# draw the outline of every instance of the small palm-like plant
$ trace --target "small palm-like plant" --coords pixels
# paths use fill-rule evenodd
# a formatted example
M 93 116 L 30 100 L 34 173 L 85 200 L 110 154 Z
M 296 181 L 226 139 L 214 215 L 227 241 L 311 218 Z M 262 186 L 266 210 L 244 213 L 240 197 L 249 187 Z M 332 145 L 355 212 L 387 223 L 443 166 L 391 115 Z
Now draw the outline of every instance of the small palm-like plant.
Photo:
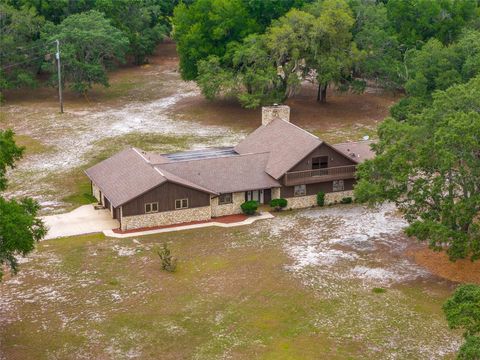
M 167 243 L 163 243 L 163 245 L 161 249 L 157 247 L 155 251 L 158 255 L 161 261 L 162 270 L 164 270 L 170 272 L 175 272 L 176 270 L 177 264 L 177 260 L 176 258 L 172 256 L 171 251 L 168 247 Z

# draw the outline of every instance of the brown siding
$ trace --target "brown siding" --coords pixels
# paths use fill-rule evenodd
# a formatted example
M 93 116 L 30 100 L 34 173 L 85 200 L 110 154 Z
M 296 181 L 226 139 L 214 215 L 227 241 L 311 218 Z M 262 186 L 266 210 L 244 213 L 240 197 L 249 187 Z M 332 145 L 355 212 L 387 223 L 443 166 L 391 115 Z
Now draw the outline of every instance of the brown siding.
M 141 215 L 145 213 L 145 203 L 155 202 L 159 202 L 159 211 L 168 211 L 175 210 L 175 199 L 181 199 L 188 198 L 189 204 L 189 208 L 201 207 L 210 205 L 210 194 L 176 184 L 168 182 L 157 187 L 129 202 L 123 205 L 123 216 Z
M 307 184 L 306 187 L 307 195 L 315 195 L 322 190 L 325 193 L 329 193 L 333 192 L 333 181 L 328 182 L 317 183 L 311 184 Z M 284 198 L 294 197 L 294 186 L 283 186 L 281 189 L 281 197 Z M 355 183 L 355 179 L 348 179 L 344 181 L 344 191 L 352 190 Z
M 317 157 L 324 156 L 328 156 L 328 167 L 333 167 L 351 165 L 356 164 L 354 161 L 349 159 L 327 145 L 322 144 L 303 159 L 289 171 L 295 171 L 310 170 L 312 167 L 312 158 Z

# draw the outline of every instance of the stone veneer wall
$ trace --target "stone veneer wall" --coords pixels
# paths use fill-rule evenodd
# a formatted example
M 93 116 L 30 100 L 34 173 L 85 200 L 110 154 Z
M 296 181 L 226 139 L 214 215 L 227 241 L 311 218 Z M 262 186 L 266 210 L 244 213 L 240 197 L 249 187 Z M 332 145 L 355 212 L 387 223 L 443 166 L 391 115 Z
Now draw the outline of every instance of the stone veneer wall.
M 183 223 L 195 221 L 203 221 L 211 219 L 211 206 L 206 206 L 204 207 L 200 207 L 178 210 L 161 212 L 131 216 L 122 217 L 121 222 L 121 229 L 126 230 L 167 225 Z
M 307 196 L 287 198 L 288 203 L 287 208 L 292 209 L 298 209 L 311 207 L 317 205 L 316 195 L 311 195 Z M 325 205 L 332 204 L 336 202 L 340 202 L 344 197 L 353 197 L 353 193 L 352 189 L 347 191 L 343 191 L 328 193 L 325 194 Z
M 237 192 L 232 194 L 232 203 L 228 204 L 219 205 L 218 200 L 220 199 L 217 197 L 211 199 L 211 217 L 217 217 L 222 216 L 242 213 L 241 205 L 245 200 L 245 192 Z
M 345 191 L 335 192 L 325 194 L 325 205 L 327 205 L 340 202 L 343 198 L 348 197 L 354 198 L 353 190 L 349 190 Z
M 272 188 L 271 191 L 271 195 L 272 199 L 276 199 L 280 198 L 281 194 L 280 192 L 280 188 Z

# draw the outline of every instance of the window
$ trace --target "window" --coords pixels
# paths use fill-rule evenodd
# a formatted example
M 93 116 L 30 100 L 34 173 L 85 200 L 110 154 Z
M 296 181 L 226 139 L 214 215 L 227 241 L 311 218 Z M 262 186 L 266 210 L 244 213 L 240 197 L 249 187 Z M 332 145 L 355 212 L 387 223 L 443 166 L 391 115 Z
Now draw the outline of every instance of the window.
M 344 181 L 342 180 L 335 180 L 337 181 L 333 181 L 333 191 L 343 191 L 344 189 Z
M 218 199 L 219 206 L 220 205 L 224 204 L 228 204 L 232 203 L 232 193 L 224 193 L 226 194 L 221 194 Z
M 188 199 L 176 199 L 175 202 L 175 209 L 183 209 L 188 208 Z
M 146 203 L 145 206 L 145 213 L 153 213 L 158 212 L 158 202 L 154 202 L 152 203 Z
M 317 169 L 328 168 L 328 156 L 320 156 L 322 157 L 318 157 L 312 158 L 312 169 Z
M 306 194 L 306 185 L 298 185 L 294 186 L 294 196 L 305 196 Z

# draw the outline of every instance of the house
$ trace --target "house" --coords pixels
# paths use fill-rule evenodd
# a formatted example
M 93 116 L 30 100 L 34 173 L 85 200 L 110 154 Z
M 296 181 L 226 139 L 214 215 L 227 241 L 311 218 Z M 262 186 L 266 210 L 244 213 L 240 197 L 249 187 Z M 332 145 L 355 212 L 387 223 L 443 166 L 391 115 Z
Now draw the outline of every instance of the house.
M 323 190 L 327 204 L 351 195 L 355 180 L 355 170 L 358 163 L 373 156 L 368 141 L 330 145 L 312 134 L 289 122 L 290 108 L 284 104 L 262 108 L 262 125 L 234 147 L 208 149 L 167 154 L 150 153 L 134 148 L 125 149 L 85 171 L 91 181 L 93 194 L 103 206 L 111 211 L 113 218 L 118 219 L 122 230 L 150 227 L 204 220 L 226 215 L 241 213 L 241 204 L 248 200 L 255 200 L 263 204 L 275 198 L 287 198 L 289 208 L 302 208 L 316 205 L 316 193 Z

